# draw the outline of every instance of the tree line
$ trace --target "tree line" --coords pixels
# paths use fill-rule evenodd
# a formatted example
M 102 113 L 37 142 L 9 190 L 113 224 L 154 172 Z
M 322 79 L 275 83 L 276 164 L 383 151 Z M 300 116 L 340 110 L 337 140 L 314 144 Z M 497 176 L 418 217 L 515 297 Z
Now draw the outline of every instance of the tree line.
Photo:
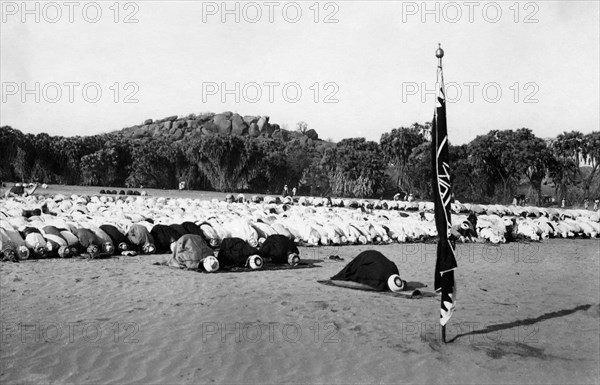
M 8 126 L 0 128 L 0 180 L 95 186 L 114 186 L 176 189 L 180 181 L 185 181 L 188 188 L 198 190 L 233 191 L 263 193 L 279 193 L 285 185 L 298 187 L 301 194 L 362 198 L 392 196 L 399 190 L 423 199 L 430 199 L 431 170 L 430 125 L 416 124 L 395 129 L 382 135 L 379 143 L 361 138 L 345 139 L 337 143 L 324 141 L 241 136 L 221 134 L 197 136 L 190 140 L 168 141 L 150 138 L 134 139 L 118 133 L 71 137 L 25 134 Z M 571 202 L 597 197 L 600 192 L 600 131 L 584 135 L 577 131 L 565 132 L 551 141 L 536 137 L 527 127 L 515 130 L 493 131 L 477 136 L 471 143 L 449 147 L 454 197 L 462 201 L 509 203 L 522 185 L 530 186 L 532 203 L 542 204 L 544 185 L 558 199 L 565 198 Z

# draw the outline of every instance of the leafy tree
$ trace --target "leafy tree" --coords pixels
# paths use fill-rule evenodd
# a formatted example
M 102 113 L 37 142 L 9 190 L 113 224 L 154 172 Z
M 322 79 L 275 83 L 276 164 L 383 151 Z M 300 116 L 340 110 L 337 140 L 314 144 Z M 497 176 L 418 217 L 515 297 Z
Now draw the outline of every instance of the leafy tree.
M 600 131 L 594 131 L 584 136 L 583 154 L 586 164 L 590 167 L 590 171 L 583 179 L 583 185 L 584 193 L 586 198 L 590 198 L 590 188 L 595 177 L 600 175 Z
M 532 131 L 526 128 L 521 128 L 514 133 L 514 146 L 512 146 L 512 158 L 516 165 L 518 172 L 525 175 L 537 193 L 537 204 L 542 204 L 542 192 L 541 188 L 543 180 L 547 174 L 550 166 L 554 164 L 553 154 L 551 149 L 547 147 L 546 142 L 542 139 L 535 136 Z
M 21 181 L 25 181 L 28 177 L 29 173 L 29 168 L 27 164 L 27 153 L 18 145 L 14 161 L 14 168 L 16 173 L 19 177 Z
M 231 191 L 247 189 L 248 187 L 249 166 L 254 157 L 249 157 L 245 147 L 244 139 L 238 136 L 234 136 L 219 134 L 214 135 L 203 136 L 199 143 L 198 156 L 198 166 L 217 191 Z
M 130 173 L 126 181 L 127 187 L 136 187 L 143 186 L 151 188 L 175 188 L 177 184 L 175 176 L 173 173 L 170 154 L 168 150 L 168 145 L 158 141 L 150 140 L 133 148 L 131 155 L 132 161 L 130 169 Z
M 485 184 L 486 190 L 486 195 L 491 196 L 495 195 L 496 201 L 509 201 L 521 176 L 519 165 L 514 158 L 516 152 L 515 133 L 511 130 L 497 131 L 499 130 L 492 130 L 487 134 L 477 136 L 473 141 L 469 143 L 469 151 L 473 158 L 473 163 L 480 175 L 485 178 L 480 181 Z M 500 181 L 502 188 L 500 195 L 493 193 L 496 188 L 497 181 Z
M 380 142 L 381 150 L 385 160 L 398 170 L 397 187 L 405 191 L 410 190 L 412 181 L 408 179 L 409 160 L 414 149 L 425 142 L 424 132 L 426 132 L 429 126 L 423 126 L 416 123 L 412 127 L 406 128 L 402 127 L 398 129 L 394 129 L 389 133 L 384 133 L 381 137 Z
M 375 142 L 367 141 L 363 138 L 342 139 L 335 148 L 326 150 L 321 162 L 322 167 L 327 173 L 332 193 L 337 196 L 370 197 L 382 192 L 383 186 L 385 163 L 380 154 L 381 150 L 379 145 Z

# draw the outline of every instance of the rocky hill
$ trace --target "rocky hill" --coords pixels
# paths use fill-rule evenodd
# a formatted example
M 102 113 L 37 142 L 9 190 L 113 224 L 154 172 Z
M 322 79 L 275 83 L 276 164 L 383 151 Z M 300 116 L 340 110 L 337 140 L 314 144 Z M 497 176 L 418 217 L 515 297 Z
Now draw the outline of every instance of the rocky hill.
M 147 138 L 162 138 L 172 142 L 189 139 L 203 135 L 224 134 L 243 136 L 277 138 L 287 142 L 295 139 L 308 143 L 319 140 L 317 132 L 312 128 L 303 133 L 283 129 L 277 124 L 272 124 L 269 120 L 269 116 L 261 116 L 241 115 L 228 111 L 217 114 L 212 113 L 198 114 L 191 114 L 184 117 L 176 115 L 157 120 L 148 119 L 141 124 L 122 129 L 120 133 L 126 137 L 143 140 Z

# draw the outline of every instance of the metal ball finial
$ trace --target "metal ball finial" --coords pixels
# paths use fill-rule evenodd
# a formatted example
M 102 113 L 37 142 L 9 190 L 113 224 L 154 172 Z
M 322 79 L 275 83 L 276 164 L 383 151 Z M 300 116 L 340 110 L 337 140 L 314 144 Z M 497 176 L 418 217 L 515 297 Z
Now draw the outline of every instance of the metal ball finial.
M 439 59 L 443 58 L 444 54 L 444 50 L 442 49 L 441 48 L 441 43 L 438 43 L 439 48 L 436 51 L 436 57 Z

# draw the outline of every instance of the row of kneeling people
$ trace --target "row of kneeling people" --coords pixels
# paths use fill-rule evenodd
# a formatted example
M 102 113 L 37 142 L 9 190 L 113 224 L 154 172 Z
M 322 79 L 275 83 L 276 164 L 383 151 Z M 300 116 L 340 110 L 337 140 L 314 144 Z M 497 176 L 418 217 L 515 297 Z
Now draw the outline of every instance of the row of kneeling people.
M 433 223 L 424 215 L 423 221 L 416 218 L 390 218 L 380 215 L 371 221 L 344 219 L 340 216 L 330 213 L 320 217 L 315 213 L 314 218 L 304 218 L 296 214 L 288 217 L 271 215 L 275 220 L 253 221 L 240 218 L 224 220 L 213 217 L 205 221 L 187 221 L 180 224 L 154 224 L 152 219 L 148 218 L 135 223 L 130 222 L 123 224 L 116 220 L 111 223 L 100 224 L 107 218 L 81 217 L 72 219 L 45 214 L 29 217 L 13 217 L 0 220 L 0 239 L 5 247 L 15 246 L 15 252 L 21 259 L 30 253 L 37 258 L 57 256 L 62 257 L 84 253 L 94 255 L 98 253 L 164 253 L 169 251 L 172 243 L 184 234 L 195 234 L 202 237 L 213 248 L 217 248 L 226 238 L 240 238 L 257 248 L 271 235 L 283 235 L 297 244 L 314 245 L 327 245 L 384 243 L 426 240 L 437 235 Z M 536 240 L 552 237 L 566 237 L 581 236 L 595 238 L 600 231 L 600 224 L 583 218 L 554 220 L 545 217 L 535 218 L 511 218 L 488 215 L 472 215 L 467 218 L 459 215 L 455 217 L 453 233 L 458 241 L 473 241 L 477 238 L 495 243 L 502 243 L 521 237 Z
M 155 225 L 150 231 L 145 225 L 133 224 L 125 234 L 115 226 L 110 224 L 98 226 L 88 224 L 84 227 L 77 227 L 66 222 L 64 226 L 47 225 L 39 228 L 26 225 L 16 230 L 8 221 L 2 220 L 0 224 L 0 257 L 4 260 L 21 260 L 31 258 L 48 258 L 57 257 L 64 258 L 81 255 L 92 257 L 106 257 L 114 254 L 133 255 L 140 253 L 172 253 L 169 265 L 178 267 L 195 268 L 201 263 L 210 271 L 218 270 L 218 266 L 225 267 L 242 267 L 261 268 L 265 260 L 275 263 L 295 264 L 299 263 L 299 250 L 292 240 L 282 235 L 271 235 L 257 248 L 241 238 L 225 238 L 219 244 L 219 252 L 216 258 L 214 249 L 207 240 L 198 226 L 191 222 L 169 225 Z

